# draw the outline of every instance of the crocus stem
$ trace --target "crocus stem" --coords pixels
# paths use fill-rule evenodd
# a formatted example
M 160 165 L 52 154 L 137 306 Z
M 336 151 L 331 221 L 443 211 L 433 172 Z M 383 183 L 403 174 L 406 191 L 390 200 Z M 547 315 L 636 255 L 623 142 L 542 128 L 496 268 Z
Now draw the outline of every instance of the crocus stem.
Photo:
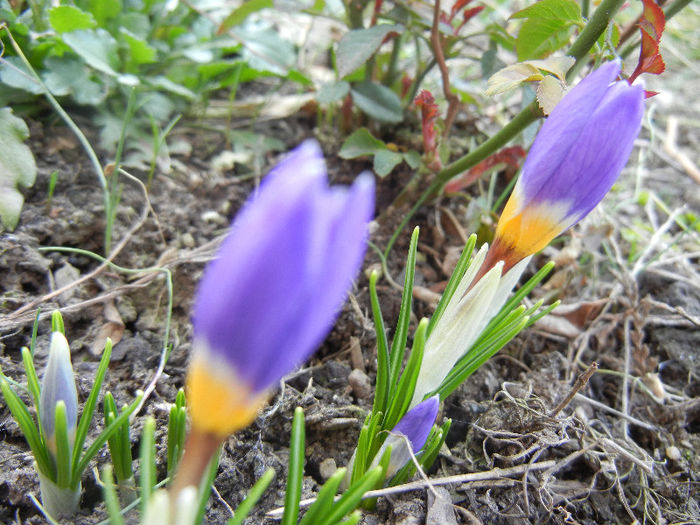
M 188 436 L 185 446 L 185 451 L 176 473 L 175 479 L 171 488 L 171 501 L 177 501 L 177 496 L 185 487 L 192 486 L 198 487 L 211 459 L 216 452 L 222 441 L 221 437 L 213 434 L 199 431 L 193 427 Z
M 425 190 L 405 217 L 390 239 L 383 256 L 387 257 L 400 233 L 423 203 L 453 177 L 471 168 L 495 152 L 507 143 L 520 132 L 543 115 L 535 100 L 516 115 L 507 125 L 475 149 L 447 166 L 437 174 L 432 184 Z M 588 61 L 587 53 L 605 30 L 613 16 L 622 5 L 625 0 L 603 0 L 566 54 L 574 57 L 576 62 L 567 75 L 567 79 L 571 79 Z

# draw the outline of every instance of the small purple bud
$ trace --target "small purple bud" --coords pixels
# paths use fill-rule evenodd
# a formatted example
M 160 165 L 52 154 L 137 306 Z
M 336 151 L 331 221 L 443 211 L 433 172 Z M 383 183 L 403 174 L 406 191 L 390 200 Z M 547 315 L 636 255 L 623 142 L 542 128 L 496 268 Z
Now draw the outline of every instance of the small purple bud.
M 41 425 L 47 440 L 47 445 L 50 451 L 56 453 L 55 428 L 55 414 L 56 404 L 60 401 L 64 402 L 66 410 L 66 418 L 69 440 L 74 439 L 77 422 L 77 409 L 78 405 L 76 384 L 72 367 L 70 348 L 64 335 L 60 332 L 53 332 L 51 338 L 48 361 L 42 382 L 39 408 Z
M 423 448 L 437 417 L 439 406 L 439 396 L 435 395 L 423 401 L 407 412 L 392 430 L 375 457 L 373 464 L 378 463 L 385 450 L 390 446 L 392 447 L 390 463 L 387 472 L 387 478 L 392 476 L 411 460 L 411 456 L 416 454 Z

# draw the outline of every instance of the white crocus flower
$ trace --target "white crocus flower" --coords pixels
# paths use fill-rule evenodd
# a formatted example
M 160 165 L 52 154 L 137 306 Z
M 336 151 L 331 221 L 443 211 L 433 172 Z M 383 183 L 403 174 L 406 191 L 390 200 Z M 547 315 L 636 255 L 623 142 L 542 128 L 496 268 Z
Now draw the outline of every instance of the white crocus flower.
M 450 301 L 426 341 L 424 355 L 411 405 L 413 407 L 422 401 L 425 395 L 437 389 L 459 359 L 466 354 L 490 321 L 504 305 L 510 293 L 522 274 L 531 257 L 527 257 L 502 276 L 503 262 L 499 262 L 475 283 L 473 282 L 485 260 L 489 245 L 484 244 L 476 255 L 461 280 Z

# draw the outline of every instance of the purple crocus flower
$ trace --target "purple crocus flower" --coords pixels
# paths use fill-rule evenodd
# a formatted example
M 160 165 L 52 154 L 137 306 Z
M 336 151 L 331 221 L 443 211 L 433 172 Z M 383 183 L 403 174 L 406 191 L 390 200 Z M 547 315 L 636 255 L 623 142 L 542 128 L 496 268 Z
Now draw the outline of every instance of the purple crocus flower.
M 411 454 L 416 454 L 423 448 L 437 417 L 439 406 L 439 396 L 435 395 L 423 401 L 407 412 L 392 430 L 375 457 L 374 463 L 378 463 L 387 448 L 392 446 L 391 457 L 386 476 L 391 477 L 411 460 Z
M 249 200 L 234 221 L 231 231 L 219 250 L 218 257 L 205 270 L 195 301 L 193 355 L 188 374 L 188 402 L 194 431 L 222 438 L 250 423 L 273 387 L 287 373 L 310 356 L 330 330 L 363 259 L 366 245 L 367 225 L 374 212 L 374 179 L 368 174 L 361 175 L 350 188 L 328 187 L 325 166 L 319 146 L 313 141 L 306 141 L 268 174 L 256 195 Z
M 630 86 L 626 81 L 615 81 L 620 71 L 620 62 L 614 61 L 603 65 L 580 82 L 560 101 L 542 126 L 531 148 L 513 192 L 502 213 L 486 265 L 488 269 L 500 260 L 505 260 L 504 272 L 525 257 L 542 249 L 555 237 L 578 222 L 592 210 L 611 188 L 627 161 L 641 126 L 644 108 L 644 91 L 641 85 Z
M 60 332 L 53 332 L 51 336 L 49 355 L 42 383 L 39 407 L 41 425 L 46 439 L 47 446 L 52 453 L 56 454 L 55 416 L 57 403 L 63 402 L 65 406 L 66 420 L 69 440 L 72 445 L 74 440 L 77 422 L 77 391 L 71 361 L 71 355 L 69 345 L 64 335 Z

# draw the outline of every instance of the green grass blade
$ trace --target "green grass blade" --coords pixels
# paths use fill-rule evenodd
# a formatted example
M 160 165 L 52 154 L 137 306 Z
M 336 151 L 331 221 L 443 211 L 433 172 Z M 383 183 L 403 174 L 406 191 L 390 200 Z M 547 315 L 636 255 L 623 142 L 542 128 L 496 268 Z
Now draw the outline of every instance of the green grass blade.
M 385 327 L 376 289 L 376 284 L 378 277 L 378 272 L 372 272 L 369 281 L 370 299 L 374 322 L 377 342 L 377 368 L 375 394 L 372 411 L 374 413 L 386 411 L 386 406 L 389 394 L 390 367 L 389 362 L 389 350 Z
M 280 525 L 294 525 L 297 523 L 299 511 L 299 503 L 301 495 L 303 479 L 303 472 L 305 452 L 305 429 L 303 408 L 297 407 L 294 413 L 290 446 L 289 468 L 285 498 L 285 508 L 282 520 Z
M 75 487 L 83 472 L 92 458 L 96 455 L 99 450 L 112 435 L 119 430 L 120 426 L 128 421 L 129 417 L 138 406 L 143 396 L 143 392 L 139 391 L 135 400 L 119 414 L 119 416 L 106 428 L 102 432 L 86 450 L 73 470 L 73 477 L 72 481 Z
M 221 446 L 220 446 L 210 461 L 207 470 L 200 483 L 198 494 L 199 497 L 197 513 L 194 520 L 193 525 L 200 525 L 204 518 L 207 504 L 211 495 L 212 487 L 217 474 L 221 453 Z
M 391 430 L 405 414 L 413 396 L 418 376 L 423 359 L 426 338 L 425 336 L 428 324 L 428 320 L 424 318 L 419 324 L 414 335 L 414 341 L 410 356 L 400 380 L 388 411 L 387 417 L 383 420 L 382 429 L 387 430 Z
M 61 488 L 70 488 L 70 482 L 71 476 L 70 467 L 71 453 L 68 435 L 66 412 L 66 407 L 64 401 L 57 401 L 55 408 L 55 428 L 56 450 L 56 458 L 55 456 L 57 474 L 56 479 L 56 485 Z
M 49 456 L 49 453 L 41 439 L 39 431 L 36 426 L 27 407 L 10 386 L 6 379 L 0 377 L 0 388 L 2 392 L 6 403 L 12 415 L 18 424 L 33 454 L 39 469 L 43 474 L 52 480 L 56 480 L 56 474 Z
M 145 515 L 147 507 L 156 483 L 155 446 L 155 441 L 154 437 L 155 431 L 155 419 L 152 417 L 148 417 L 144 424 L 141 436 L 140 457 L 139 466 L 140 470 L 139 475 L 139 480 L 141 503 L 141 515 Z
M 40 390 L 40 384 L 35 369 L 31 352 L 28 348 L 24 347 L 21 350 L 21 354 L 27 379 L 27 386 L 35 405 L 37 415 L 37 419 L 39 419 Z
M 33 358 L 35 352 L 37 336 L 38 336 L 38 332 L 41 309 L 42 308 L 38 308 L 36 314 L 32 329 L 32 334 L 30 344 L 30 354 Z
M 124 525 L 124 520 L 122 516 L 117 494 L 114 483 L 112 466 L 108 464 L 102 468 L 102 481 L 103 497 L 111 525 Z
M 477 240 L 476 234 L 472 234 L 469 238 L 462 252 L 455 268 L 442 295 L 434 313 L 431 318 L 427 329 L 426 338 L 429 337 L 434 327 L 442 316 L 453 295 L 461 280 L 471 264 L 472 256 Z
M 339 486 L 347 472 L 347 468 L 340 468 L 326 481 L 319 492 L 315 502 L 309 508 L 299 524 L 300 525 L 313 525 L 319 521 L 321 517 L 328 514 L 332 505 Z
M 390 376 L 388 390 L 388 399 L 394 398 L 394 389 L 398 381 L 401 367 L 406 348 L 412 305 L 412 294 L 414 281 L 417 247 L 419 232 L 419 228 L 415 227 L 412 235 L 407 258 L 405 270 L 405 277 L 400 310 L 395 333 L 390 352 Z
M 102 357 L 98 367 L 92 389 L 84 406 L 77 428 L 75 441 L 72 458 L 73 474 L 79 476 L 82 471 L 78 466 L 81 461 L 80 457 L 94 413 L 96 407 L 97 401 L 110 359 L 112 348 L 111 340 L 107 339 Z
M 60 311 L 56 310 L 52 312 L 51 316 L 52 332 L 61 332 L 65 337 L 65 328 L 63 319 L 61 315 Z
M 356 510 L 346 519 L 338 523 L 338 525 L 356 525 L 361 520 L 362 516 L 361 512 L 357 510 Z
M 268 468 L 249 491 L 246 497 L 237 508 L 234 516 L 228 520 L 227 525 L 241 525 L 262 496 L 275 476 L 275 472 L 273 468 Z
M 351 486 L 333 506 L 331 510 L 317 525 L 329 525 L 334 524 L 351 512 L 356 509 L 365 493 L 373 488 L 384 476 L 384 470 L 380 465 L 368 471 L 357 483 Z

